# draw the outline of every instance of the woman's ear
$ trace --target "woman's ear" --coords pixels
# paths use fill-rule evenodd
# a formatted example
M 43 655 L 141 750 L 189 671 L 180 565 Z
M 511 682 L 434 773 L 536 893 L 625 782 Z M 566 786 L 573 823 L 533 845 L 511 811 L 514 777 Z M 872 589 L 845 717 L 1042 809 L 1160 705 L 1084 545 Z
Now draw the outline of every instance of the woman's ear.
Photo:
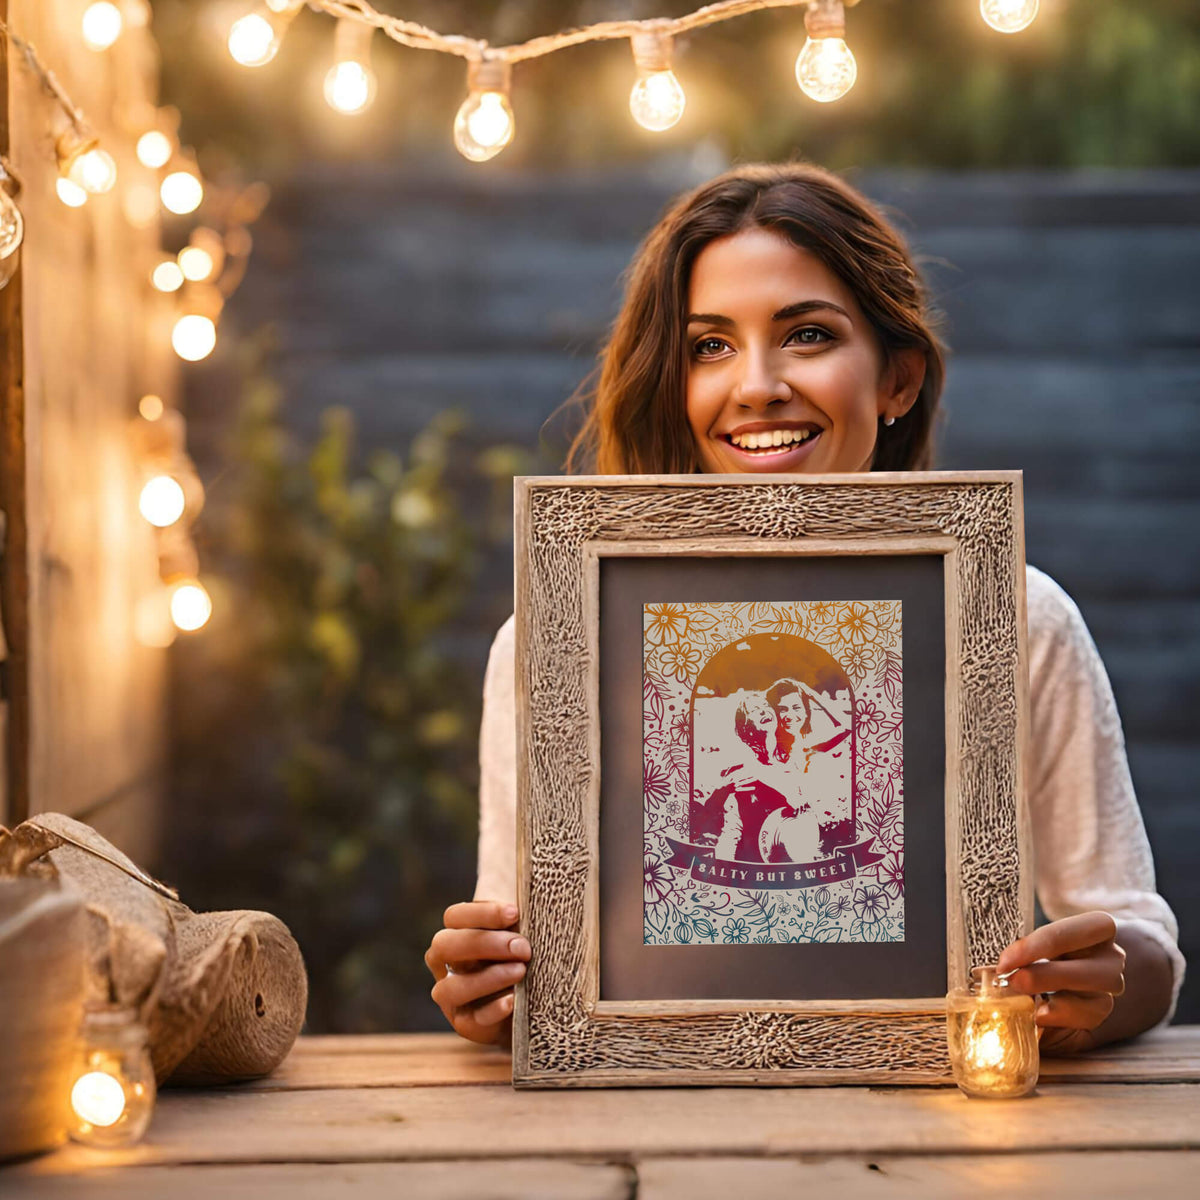
M 885 373 L 881 410 L 881 416 L 900 417 L 906 414 L 915 402 L 923 384 L 926 371 L 926 359 L 924 351 L 915 346 L 894 351 Z

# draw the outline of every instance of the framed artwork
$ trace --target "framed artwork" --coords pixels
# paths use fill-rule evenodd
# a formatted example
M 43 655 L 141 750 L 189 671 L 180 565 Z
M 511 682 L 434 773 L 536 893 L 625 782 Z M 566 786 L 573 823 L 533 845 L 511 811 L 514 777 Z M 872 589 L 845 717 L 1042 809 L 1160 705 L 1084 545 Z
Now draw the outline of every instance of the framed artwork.
M 1028 703 L 1020 473 L 906 473 L 816 477 L 553 477 L 516 480 L 518 874 L 523 927 L 534 951 L 514 1012 L 513 1080 L 519 1086 L 950 1082 L 944 1027 L 944 993 L 1031 926 L 1033 905 L 1022 778 Z

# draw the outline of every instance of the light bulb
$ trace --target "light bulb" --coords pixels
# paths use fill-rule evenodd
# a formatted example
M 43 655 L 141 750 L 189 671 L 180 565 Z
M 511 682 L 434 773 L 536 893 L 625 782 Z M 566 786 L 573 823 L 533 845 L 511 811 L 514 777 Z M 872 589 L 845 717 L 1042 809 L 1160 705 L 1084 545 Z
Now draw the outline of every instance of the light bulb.
M 820 39 L 809 38 L 797 59 L 796 66 L 796 78 L 803 92 L 815 101 L 832 102 L 844 96 L 851 88 L 856 80 L 857 68 L 854 55 L 841 37 L 825 37 Z
M 22 215 L 14 199 L 0 186 L 0 288 L 4 287 L 15 274 L 19 260 L 19 250 L 24 236 L 24 223 Z M 0 177 L 4 177 L 6 173 L 0 167 Z
M 454 140 L 457 150 L 473 162 L 487 161 L 504 149 L 512 139 L 515 125 L 513 112 L 508 97 L 511 75 L 511 65 L 503 59 L 486 59 L 470 64 L 468 79 L 469 94 L 457 112 L 454 124 Z
M 324 83 L 324 95 L 327 102 L 336 111 L 348 115 L 352 115 L 362 111 L 371 103 L 375 88 L 374 74 L 371 70 L 356 62 L 340 62 L 333 65 L 326 75 Z
M 240 18 L 232 25 L 228 38 L 228 49 L 234 60 L 242 66 L 255 67 L 266 65 L 275 57 L 281 42 L 269 15 L 256 10 Z
M 139 512 L 151 524 L 161 529 L 173 524 L 182 516 L 185 508 L 185 494 L 179 483 L 172 476 L 160 475 L 152 478 L 143 486 L 139 499 Z
M 187 246 L 180 251 L 178 257 L 178 265 L 184 278 L 194 282 L 205 281 L 212 275 L 214 265 L 212 257 L 207 250 L 198 246 Z
M 185 632 L 191 632 L 202 628 L 210 618 L 212 611 L 212 602 L 205 588 L 195 579 L 176 584 L 172 591 L 170 603 L 171 618 L 177 628 Z
M 184 284 L 184 274 L 177 262 L 173 260 L 167 259 L 159 263 L 151 273 L 151 281 L 154 287 L 161 292 L 168 293 L 177 291 Z
M 120 1081 L 112 1075 L 102 1071 L 90 1071 L 77 1078 L 71 1092 L 71 1106 L 81 1121 L 96 1127 L 105 1128 L 112 1126 L 119 1120 L 125 1109 L 125 1093 Z
M 87 7 L 82 18 L 82 35 L 87 46 L 94 51 L 102 51 L 113 45 L 120 35 L 123 24 L 122 13 L 116 5 L 105 0 L 98 0 Z
M 642 127 L 655 132 L 665 131 L 675 125 L 681 118 L 686 104 L 685 94 L 671 68 L 672 41 L 668 35 L 654 32 L 641 32 L 630 40 L 639 76 L 631 91 L 629 105 L 633 117 Z
M 82 206 L 87 202 L 88 194 L 84 189 L 64 176 L 59 176 L 56 181 L 56 192 L 60 200 L 69 207 L 77 208 Z
M 96 144 L 73 158 L 68 171 L 68 179 L 91 194 L 101 194 L 109 192 L 116 184 L 117 170 L 115 162 L 109 153 Z
M 155 169 L 163 167 L 169 160 L 173 151 L 172 140 L 159 130 L 149 130 L 141 135 L 136 144 L 136 153 L 139 160 L 146 168 Z
M 795 74 L 801 90 L 812 99 L 825 103 L 837 100 L 848 92 L 856 81 L 857 67 L 854 56 L 845 42 L 845 20 L 842 0 L 812 0 L 805 14 L 806 41 L 796 61 Z
M 160 187 L 160 197 L 164 206 L 170 211 L 178 215 L 185 215 L 194 211 L 199 207 L 204 195 L 203 186 L 197 176 L 191 171 L 182 169 L 171 172 L 164 178 Z
M 151 393 L 142 396 L 139 402 L 138 409 L 140 415 L 146 420 L 151 422 L 159 420 L 163 414 L 165 406 L 160 396 Z
M 184 360 L 193 362 L 202 360 L 210 354 L 215 347 L 216 341 L 216 326 L 212 319 L 204 315 L 191 313 L 180 316 L 174 326 L 171 339 L 173 348 L 178 356 Z
M 324 79 L 324 98 L 334 110 L 347 115 L 352 115 L 363 111 L 374 99 L 377 86 L 376 76 L 370 65 L 370 47 L 373 28 L 348 18 L 340 18 L 336 24 L 334 62 Z
M 1029 26 L 1038 14 L 1039 8 L 1039 0 L 980 0 L 980 12 L 985 22 L 992 28 L 1002 33 L 1010 34 L 1018 32 Z

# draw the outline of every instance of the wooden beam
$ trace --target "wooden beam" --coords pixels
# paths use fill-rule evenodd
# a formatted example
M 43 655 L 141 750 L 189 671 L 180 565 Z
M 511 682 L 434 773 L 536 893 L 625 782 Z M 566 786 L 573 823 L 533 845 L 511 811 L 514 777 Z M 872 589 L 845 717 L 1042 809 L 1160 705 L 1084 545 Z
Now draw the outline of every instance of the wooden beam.
M 0 641 L 7 645 L 7 656 L 0 661 L 0 732 L 0 822 L 12 825 L 24 820 L 29 810 L 29 674 L 28 603 L 29 587 L 27 537 L 22 289 L 21 266 L 0 293 L 0 510 L 4 515 L 3 543 L 0 547 Z M 0 154 L 10 154 L 9 106 L 9 46 L 7 38 L 0 38 Z M 8 0 L 0 0 L 0 19 L 8 20 Z

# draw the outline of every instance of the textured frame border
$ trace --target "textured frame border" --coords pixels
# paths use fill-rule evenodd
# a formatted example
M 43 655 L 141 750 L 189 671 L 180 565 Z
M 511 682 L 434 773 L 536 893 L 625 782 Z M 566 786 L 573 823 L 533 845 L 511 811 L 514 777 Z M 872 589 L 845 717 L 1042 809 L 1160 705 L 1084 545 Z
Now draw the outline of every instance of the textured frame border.
M 968 964 L 995 961 L 1002 947 L 1032 926 L 1033 896 L 1024 775 L 1028 714 L 1022 479 L 1019 472 L 904 472 L 825 476 L 629 476 L 520 478 L 514 481 L 516 521 L 517 862 L 522 931 L 533 945 L 532 962 L 515 998 L 513 1085 L 532 1087 L 761 1084 L 949 1083 L 942 998 L 826 1001 L 605 1001 L 599 1000 L 598 841 L 600 774 L 598 560 L 606 554 L 680 553 L 698 556 L 943 553 L 946 557 L 946 802 L 948 983 L 964 980 Z

